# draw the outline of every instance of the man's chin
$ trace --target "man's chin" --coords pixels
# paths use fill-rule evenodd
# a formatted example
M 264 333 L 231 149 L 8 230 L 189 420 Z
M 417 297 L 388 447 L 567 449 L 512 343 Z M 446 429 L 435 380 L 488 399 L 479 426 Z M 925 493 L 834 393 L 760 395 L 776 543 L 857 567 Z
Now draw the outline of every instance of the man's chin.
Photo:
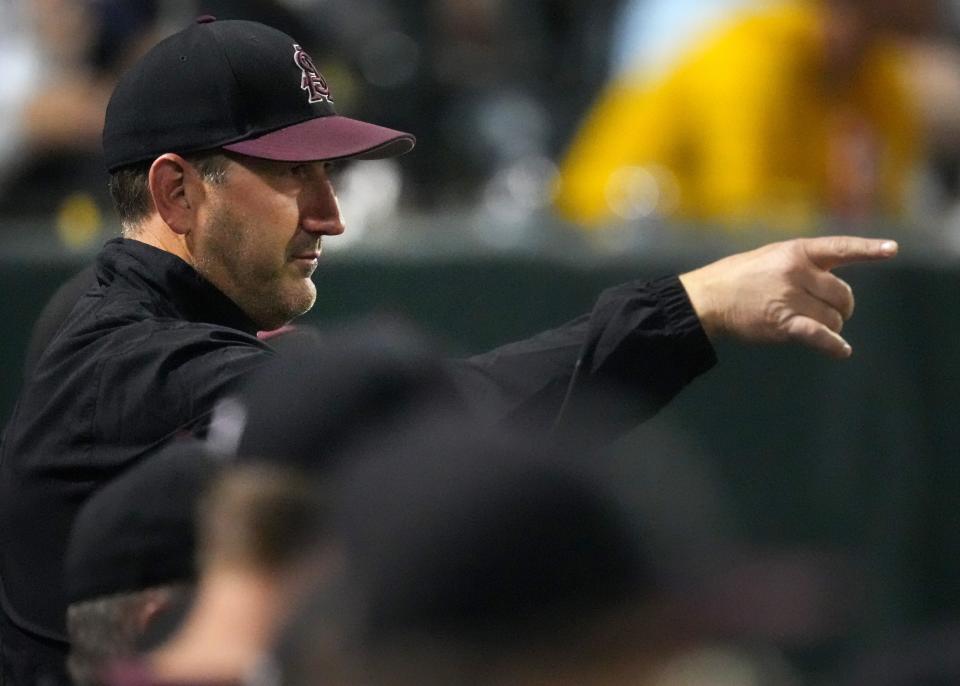
M 291 313 L 290 320 L 294 319 L 308 312 L 315 304 L 317 297 L 316 287 L 310 279 L 305 279 L 303 292 L 299 294 L 295 302 L 291 302 Z
M 275 301 L 270 311 L 261 313 L 261 317 L 254 319 L 263 330 L 273 330 L 290 323 L 297 318 L 308 312 L 313 306 L 316 300 L 316 289 L 311 281 L 306 280 L 306 287 L 300 288 L 293 292 L 287 292 L 282 299 Z

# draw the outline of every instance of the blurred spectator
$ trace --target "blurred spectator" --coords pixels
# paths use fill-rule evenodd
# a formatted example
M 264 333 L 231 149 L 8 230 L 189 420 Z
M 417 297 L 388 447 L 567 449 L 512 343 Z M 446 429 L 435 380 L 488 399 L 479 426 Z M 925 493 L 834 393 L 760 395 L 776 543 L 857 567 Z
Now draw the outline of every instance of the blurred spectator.
M 3 49 L 0 53 L 6 77 L 0 90 L 0 103 L 4 115 L 0 120 L 0 169 L 7 173 L 26 154 L 61 148 L 93 149 L 97 147 L 109 88 L 96 83 L 86 56 L 94 41 L 94 20 L 88 3 L 53 0 L 26 2 L 8 0 L 0 6 L 0 29 L 3 33 Z
M 667 3 L 653 0 L 642 7 L 650 27 L 673 28 L 670 36 L 639 32 L 640 38 L 657 43 L 621 50 L 620 61 L 632 67 L 610 83 L 575 138 L 563 164 L 556 204 L 561 215 L 587 225 L 656 217 L 770 227 L 783 231 L 810 230 L 829 218 L 855 227 L 875 218 L 903 218 L 909 206 L 911 184 L 924 160 L 925 127 L 921 101 L 907 76 L 907 53 L 899 42 L 904 36 L 933 34 L 936 0 L 910 4 L 902 0 L 788 0 L 783 2 L 714 0 L 679 21 L 663 8 Z
M 198 441 L 180 441 L 130 469 L 91 497 L 75 519 L 65 564 L 65 580 L 68 594 L 67 627 L 70 641 L 69 672 L 76 686 L 89 686 L 99 683 L 105 666 L 116 659 L 130 656 L 166 638 L 189 603 L 196 577 L 195 520 L 200 499 L 215 477 L 217 466 Z
M 0 63 L 6 76 L 0 88 L 0 196 L 0 213 L 22 215 L 57 213 L 66 240 L 80 242 L 93 236 L 100 230 L 101 209 L 108 204 L 100 153 L 100 137 L 106 104 L 119 71 L 149 43 L 159 7 L 155 0 L 133 3 L 116 0 L 36 0 L 8 0 L 0 4 Z
M 415 131 L 423 149 L 399 167 L 391 162 L 363 165 L 383 191 L 385 175 L 397 195 L 372 221 L 384 224 L 398 204 L 430 208 L 465 204 L 495 195 L 510 209 L 530 212 L 546 204 L 545 187 L 554 170 L 547 157 L 586 104 L 581 94 L 603 73 L 602 46 L 613 0 L 587 6 L 567 0 L 542 0 L 519 5 L 499 0 L 481 3 L 456 2 L 398 3 L 388 0 L 241 0 L 173 0 L 132 3 L 119 0 L 87 0 L 71 3 L 43 0 L 34 11 L 28 2 L 13 0 L 0 9 L 13 40 L 3 42 L 0 58 L 11 64 L 10 112 L 20 112 L 19 100 L 36 99 L 37 124 L 54 125 L 63 131 L 45 134 L 50 144 L 39 150 L 21 140 L 20 154 L 5 155 L 0 142 L 0 168 L 4 158 L 14 178 L 0 185 L 0 213 L 25 215 L 57 213 L 77 244 L 96 238 L 106 200 L 99 159 L 99 132 L 109 86 L 134 52 L 200 14 L 258 20 L 301 38 L 332 85 L 340 112 Z M 65 88 L 52 88 L 58 69 L 41 59 L 46 38 L 33 28 L 29 16 L 36 12 L 55 19 L 59 3 L 82 20 L 84 31 L 72 31 L 68 45 L 77 45 L 66 61 L 70 72 L 84 74 L 84 79 L 64 78 L 65 83 L 76 84 L 70 116 L 64 116 Z M 368 224 L 365 209 L 383 194 L 365 191 L 346 188 L 342 198 L 356 238 Z M 31 122 L 18 116 L 5 118 L 11 131 Z M 485 194 L 484 181 L 493 180 L 492 192 Z M 85 84 L 93 79 L 98 83 L 94 92 Z
M 531 0 L 527 2 L 443 0 L 421 3 L 402 3 L 391 0 L 307 0 L 299 3 L 304 20 L 331 39 L 330 52 L 346 57 L 333 69 L 317 63 L 345 103 L 338 101 L 338 110 L 416 133 L 419 148 L 402 162 L 404 206 L 431 211 L 478 206 L 498 220 L 526 219 L 549 204 L 548 184 L 556 171 L 551 159 L 589 103 L 583 94 L 592 92 L 606 70 L 605 47 L 616 0 L 600 0 L 587 4 L 570 0 Z
M 101 135 L 107 101 L 119 75 L 138 57 L 172 29 L 178 29 L 200 14 L 210 13 L 221 18 L 242 18 L 262 21 L 302 37 L 305 44 L 319 43 L 294 11 L 278 0 L 245 0 L 234 2 L 219 0 L 29 0 L 0 1 L 0 66 L 6 76 L 0 89 L 0 217 L 43 217 L 53 223 L 63 244 L 81 249 L 100 239 L 110 204 L 101 152 Z

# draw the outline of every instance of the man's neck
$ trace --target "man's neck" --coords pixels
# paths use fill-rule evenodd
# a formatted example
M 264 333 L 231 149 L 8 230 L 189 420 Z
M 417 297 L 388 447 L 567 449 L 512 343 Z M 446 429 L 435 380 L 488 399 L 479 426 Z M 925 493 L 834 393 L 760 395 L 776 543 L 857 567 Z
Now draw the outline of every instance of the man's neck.
M 195 264 L 193 256 L 187 244 L 185 236 L 172 231 L 164 224 L 157 215 L 153 215 L 125 234 L 129 238 L 173 254 L 192 266 Z

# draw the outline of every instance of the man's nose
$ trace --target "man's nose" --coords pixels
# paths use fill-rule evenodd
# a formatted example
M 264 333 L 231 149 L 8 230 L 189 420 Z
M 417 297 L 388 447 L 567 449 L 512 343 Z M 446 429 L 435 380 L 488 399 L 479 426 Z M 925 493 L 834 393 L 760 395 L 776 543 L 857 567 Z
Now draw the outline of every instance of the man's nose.
M 326 171 L 321 164 L 317 163 L 311 169 L 308 179 L 301 197 L 301 226 L 306 232 L 328 235 L 338 235 L 344 233 L 345 227 L 338 201 L 334 188 Z

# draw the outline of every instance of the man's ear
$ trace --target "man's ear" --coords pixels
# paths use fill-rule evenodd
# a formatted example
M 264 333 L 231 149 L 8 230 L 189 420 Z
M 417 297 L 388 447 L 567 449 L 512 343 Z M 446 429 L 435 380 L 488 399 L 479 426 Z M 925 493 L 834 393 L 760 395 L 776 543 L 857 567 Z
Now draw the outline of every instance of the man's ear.
M 201 176 L 193 166 L 182 157 L 173 153 L 165 153 L 153 161 L 148 174 L 148 186 L 154 204 L 160 216 L 170 229 L 179 234 L 188 234 L 195 225 L 199 205 L 206 196 Z
M 164 589 L 150 589 L 145 592 L 146 596 L 142 605 L 136 617 L 136 626 L 140 634 L 145 633 L 152 623 L 164 612 L 170 607 L 171 603 L 170 594 Z

